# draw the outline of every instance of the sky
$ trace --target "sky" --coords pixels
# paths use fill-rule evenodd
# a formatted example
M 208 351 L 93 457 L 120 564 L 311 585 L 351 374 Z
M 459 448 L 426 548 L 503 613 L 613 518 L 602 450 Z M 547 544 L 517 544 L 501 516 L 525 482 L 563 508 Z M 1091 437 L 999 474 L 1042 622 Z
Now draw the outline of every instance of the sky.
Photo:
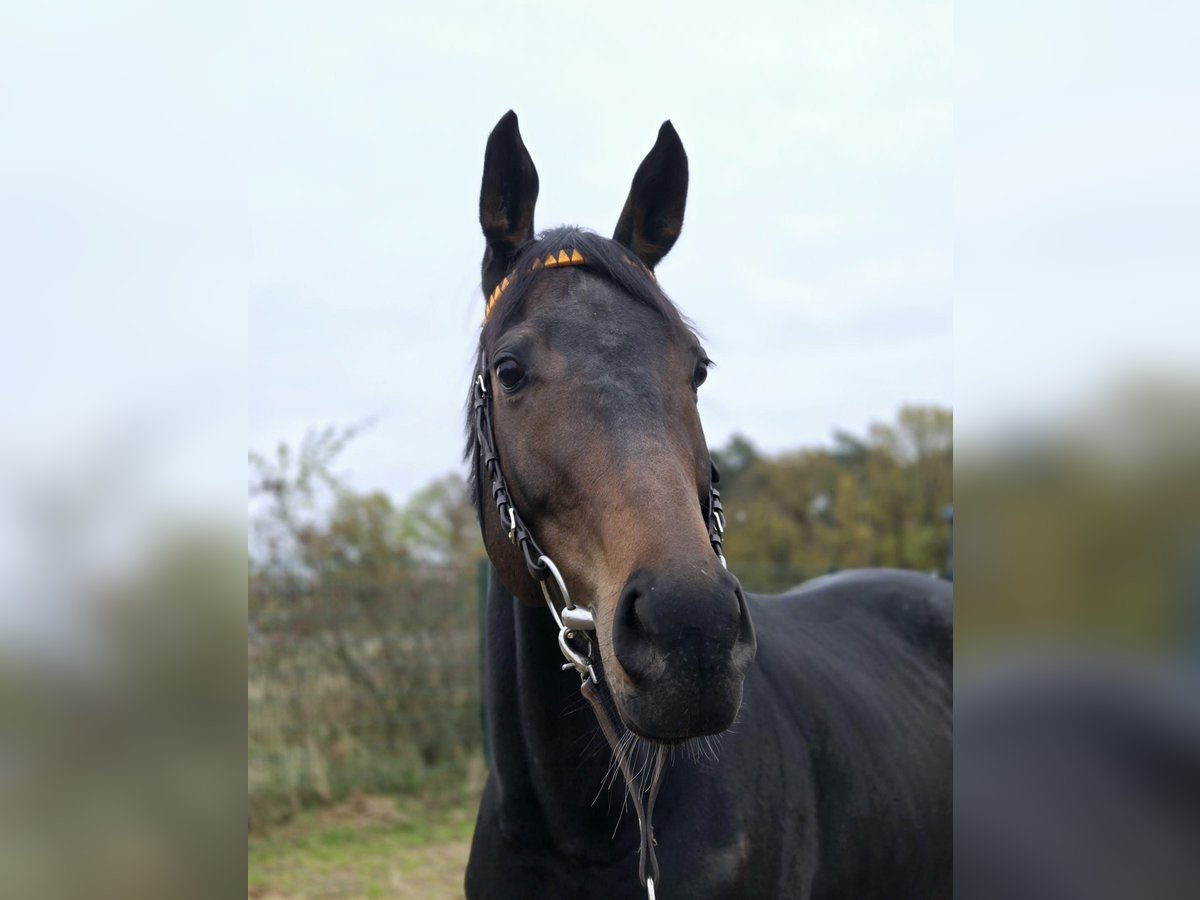
M 997 443 L 1031 415 L 1053 427 L 1112 380 L 1155 371 L 1198 381 L 1200 209 L 1197 6 L 1178 0 L 1143 9 L 1113 2 L 973 4 L 925 3 L 745 3 L 715 12 L 698 3 L 580 6 L 452 4 L 225 2 L 189 6 L 140 0 L 0 4 L 0 475 L 0 634 L 75 618 L 74 595 L 151 555 L 163 536 L 216 521 L 245 529 L 247 452 L 301 439 L 307 429 L 376 419 L 342 458 L 353 487 L 405 496 L 460 465 L 462 409 L 479 317 L 477 197 L 486 133 L 512 107 L 542 177 L 537 224 L 579 223 L 610 234 L 636 168 L 665 118 L 674 121 L 691 157 L 691 191 L 682 239 L 660 268 L 662 284 L 699 326 L 718 365 L 701 394 L 701 412 L 712 445 L 739 431 L 771 451 L 824 441 L 835 427 L 860 431 L 908 402 L 954 403 L 956 448 Z
M 660 283 L 699 328 L 717 365 L 701 395 L 700 408 L 710 446 L 741 433 L 769 452 L 826 442 L 835 427 L 861 432 L 873 421 L 890 420 L 904 402 L 952 404 L 952 18 L 947 2 L 767 4 L 714 19 L 650 4 L 606 4 L 573 8 L 570 20 L 516 4 L 503 19 L 449 3 L 414 8 L 388 3 L 341 5 L 260 2 L 250 7 L 248 132 L 250 233 L 249 352 L 249 445 L 262 453 L 322 426 L 374 421 L 339 460 L 353 486 L 405 496 L 449 471 L 461 471 L 462 414 L 480 318 L 478 196 L 486 135 L 506 109 L 514 109 L 541 179 L 536 228 L 575 223 L 611 235 L 634 173 L 665 118 L 673 121 L 689 154 L 691 181 L 683 235 L 658 271 Z
M 1117 2 L 1072 3 L 960 4 L 955 13 L 954 263 L 955 267 L 955 441 L 995 445 L 1016 430 L 1058 428 L 1077 411 L 1138 378 L 1200 385 L 1200 272 L 1195 259 L 1200 240 L 1200 118 L 1187 112 L 1197 107 L 1200 61 L 1189 40 L 1200 25 L 1200 7 L 1173 0 L 1139 11 Z
M 376 419 L 342 459 L 355 487 L 406 495 L 460 464 L 462 406 L 481 307 L 477 199 L 486 133 L 512 107 L 542 176 L 538 224 L 580 223 L 610 234 L 635 169 L 666 117 L 676 124 L 691 157 L 691 189 L 683 237 L 660 267 L 661 283 L 703 330 L 717 366 L 700 397 L 707 434 L 715 446 L 740 431 L 771 451 L 826 440 L 834 427 L 860 431 L 908 402 L 954 403 L 957 434 L 1003 430 L 1004 414 L 1057 416 L 1112 373 L 1157 367 L 1195 372 L 1200 119 L 1182 113 L 1196 106 L 1195 6 L 1176 2 L 1139 16 L 1120 3 L 1025 6 L 866 3 L 742 4 L 716 15 L 695 4 L 577 7 L 548 16 L 543 7 L 446 4 L 422 10 L 381 3 L 220 3 L 196 9 L 136 0 L 5 5 L 0 13 L 0 256 L 0 415 L 10 439 L 0 443 L 1 500 L 18 512 L 0 522 L 0 570 L 28 558 L 20 502 L 27 488 L 71 498 L 93 488 L 158 530 L 147 509 L 245 512 L 247 448 L 265 452 L 314 428 Z

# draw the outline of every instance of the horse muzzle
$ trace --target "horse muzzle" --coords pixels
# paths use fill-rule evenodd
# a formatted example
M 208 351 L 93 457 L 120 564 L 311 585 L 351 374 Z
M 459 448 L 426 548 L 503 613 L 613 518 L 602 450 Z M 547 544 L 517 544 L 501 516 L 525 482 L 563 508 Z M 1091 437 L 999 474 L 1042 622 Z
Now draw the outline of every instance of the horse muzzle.
M 670 742 L 722 732 L 731 726 L 741 705 L 743 679 L 755 655 L 756 641 L 744 595 L 736 579 L 722 568 L 713 573 L 702 570 L 687 578 L 644 572 L 635 574 L 624 586 L 613 620 L 612 649 L 629 682 L 611 686 L 622 718 L 632 731 L 648 738 Z

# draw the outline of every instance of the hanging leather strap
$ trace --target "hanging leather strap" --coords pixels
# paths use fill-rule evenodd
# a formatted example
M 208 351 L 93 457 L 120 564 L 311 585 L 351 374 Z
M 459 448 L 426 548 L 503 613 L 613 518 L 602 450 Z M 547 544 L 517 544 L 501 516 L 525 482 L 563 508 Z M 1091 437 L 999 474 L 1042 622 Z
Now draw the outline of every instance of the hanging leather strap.
M 659 745 L 653 770 L 647 790 L 647 801 L 643 804 L 641 788 L 632 770 L 628 755 L 622 747 L 595 684 L 589 679 L 583 679 L 580 692 L 588 701 L 617 762 L 638 819 L 640 836 L 639 857 L 639 880 L 647 889 L 650 900 L 654 900 L 654 884 L 659 878 L 659 868 L 656 856 L 652 819 L 653 810 L 661 782 L 667 749 L 666 745 Z M 651 874 L 646 873 L 648 864 Z

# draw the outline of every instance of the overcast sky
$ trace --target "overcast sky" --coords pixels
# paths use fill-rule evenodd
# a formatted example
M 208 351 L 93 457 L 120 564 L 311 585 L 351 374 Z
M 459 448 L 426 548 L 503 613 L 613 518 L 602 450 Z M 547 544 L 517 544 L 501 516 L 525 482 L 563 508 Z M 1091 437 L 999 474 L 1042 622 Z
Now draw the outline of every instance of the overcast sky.
M 951 401 L 951 253 L 953 248 L 956 439 L 1004 437 L 1007 423 L 1038 412 L 1050 424 L 1064 420 L 1093 386 L 1134 370 L 1196 371 L 1200 180 L 1197 176 L 1197 6 L 1179 0 L 1144 9 L 1114 2 L 959 4 L 952 26 L 949 3 L 724 4 L 719 16 L 698 3 L 574 5 L 557 11 L 517 4 L 441 4 L 263 2 L 80 2 L 0 4 L 0 407 L 0 629 L 34 610 L 53 614 L 44 577 L 71 578 L 73 553 L 119 561 L 184 519 L 244 521 L 247 446 L 264 451 L 313 427 L 379 418 L 344 457 L 355 486 L 405 495 L 460 464 L 461 410 L 479 315 L 477 197 L 485 136 L 504 110 L 515 107 L 541 175 L 540 226 L 571 222 L 610 232 L 634 171 L 665 117 L 674 120 L 691 156 L 692 188 L 683 238 L 660 268 L 661 282 L 702 329 L 718 365 L 700 404 L 712 444 L 739 430 L 772 451 L 825 440 L 835 426 L 859 431 L 907 402 Z M 30 512 L 84 508 L 74 546 L 54 518 Z
M 513 107 L 542 181 L 535 226 L 579 224 L 610 235 L 634 172 L 664 119 L 672 119 L 690 156 L 691 184 L 683 236 L 659 269 L 660 283 L 699 327 L 718 366 L 700 396 L 709 444 L 720 445 L 738 431 L 770 451 L 826 441 L 834 427 L 862 431 L 871 421 L 890 419 L 903 402 L 951 403 L 952 139 L 951 11 L 948 2 L 913 4 L 780 3 L 715 22 L 639 3 L 573 7 L 571 23 L 515 6 L 503 19 L 437 5 L 354 4 L 354 16 L 340 6 L 278 2 L 251 5 L 251 134 L 250 445 L 258 451 L 298 440 L 308 428 L 377 418 L 341 460 L 355 486 L 406 495 L 460 464 L 463 407 L 480 317 L 478 197 L 485 137 L 503 112 Z

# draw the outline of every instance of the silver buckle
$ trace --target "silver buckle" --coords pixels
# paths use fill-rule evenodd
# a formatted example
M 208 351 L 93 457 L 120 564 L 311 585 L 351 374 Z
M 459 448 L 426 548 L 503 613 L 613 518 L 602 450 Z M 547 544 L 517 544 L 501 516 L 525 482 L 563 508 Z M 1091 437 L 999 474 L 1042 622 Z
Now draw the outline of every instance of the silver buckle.
M 595 630 L 594 620 L 589 610 L 573 606 L 563 578 L 557 567 L 549 557 L 541 554 L 537 562 L 546 566 L 552 575 L 564 602 L 564 611 L 562 616 L 555 605 L 546 581 L 541 581 L 540 585 L 548 607 L 559 629 L 558 641 L 560 650 L 567 661 L 561 668 L 565 671 L 573 668 L 578 672 L 583 680 L 591 679 L 594 683 L 599 684 L 591 659 L 591 641 L 584 635 L 588 648 L 588 656 L 583 655 L 570 644 L 571 639 L 587 630 Z

